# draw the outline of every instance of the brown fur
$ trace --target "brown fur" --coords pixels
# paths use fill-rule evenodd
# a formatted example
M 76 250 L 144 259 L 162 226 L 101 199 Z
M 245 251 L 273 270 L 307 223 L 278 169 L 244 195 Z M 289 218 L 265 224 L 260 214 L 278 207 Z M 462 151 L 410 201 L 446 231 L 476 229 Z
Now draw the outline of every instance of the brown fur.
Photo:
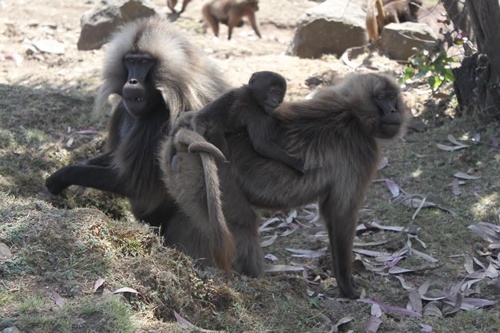
M 227 24 L 228 28 L 228 40 L 231 40 L 233 28 L 237 26 L 241 26 L 242 18 L 247 16 L 253 29 L 259 38 L 261 38 L 261 34 L 257 22 L 255 13 L 258 9 L 258 4 L 259 0 L 210 0 L 202 6 L 202 13 L 206 24 L 210 26 L 213 31 L 215 36 L 219 37 L 219 22 Z
M 370 42 L 374 42 L 379 36 L 384 26 L 388 25 L 389 23 L 416 22 L 418 19 L 417 14 L 422 4 L 422 0 L 369 0 L 367 8 L 366 27 Z
M 200 168 L 203 169 L 203 179 L 199 180 L 205 182 L 206 196 L 195 198 L 189 198 L 192 200 L 178 200 L 185 213 L 195 220 L 208 221 L 208 226 L 202 225 L 199 231 L 208 236 L 211 253 L 215 264 L 220 268 L 229 272 L 231 262 L 235 249 L 234 241 L 223 214 L 219 181 L 217 173 L 217 168 L 214 157 L 211 151 L 200 149 L 196 155 L 200 158 Z M 160 161 L 168 161 L 179 158 L 169 149 L 175 149 L 176 152 L 189 152 L 188 147 L 195 145 L 203 147 L 212 146 L 202 136 L 195 132 L 186 128 L 180 127 L 171 137 L 171 139 L 165 142 L 160 154 Z M 172 183 L 177 185 L 179 183 L 169 181 L 177 174 L 183 170 L 174 170 L 161 163 L 165 183 L 169 189 L 180 198 L 186 192 L 181 183 L 181 188 L 169 187 Z M 216 154 L 219 159 L 225 161 L 224 155 L 219 151 L 220 155 Z M 215 146 L 214 150 L 219 150 Z M 180 161 L 175 162 L 179 165 Z
M 156 226 L 161 226 L 166 230 L 169 218 L 177 214 L 178 208 L 164 187 L 157 156 L 161 140 L 169 134 L 171 119 L 176 119 L 181 112 L 200 108 L 227 90 L 227 86 L 218 70 L 197 47 L 192 44 L 169 22 L 156 18 L 135 21 L 123 27 L 116 33 L 108 46 L 104 61 L 103 80 L 96 99 L 96 111 L 101 112 L 106 109 L 106 104 L 109 96 L 114 94 L 122 96 L 128 81 L 129 72 L 124 66 L 124 58 L 131 56 L 147 56 L 153 59 L 154 66 L 147 77 L 144 91 L 153 97 L 153 106 L 143 108 L 139 117 L 131 115 L 126 106 L 128 102 L 123 98 L 114 107 L 107 138 L 106 151 L 97 157 L 59 169 L 46 180 L 46 185 L 51 193 L 58 194 L 70 185 L 77 185 L 94 188 L 126 196 L 130 202 L 132 211 L 137 218 Z
M 178 13 L 175 9 L 176 4 L 177 5 L 178 0 L 167 0 L 167 7 L 171 10 L 173 14 L 181 15 L 185 10 L 187 6 L 192 0 L 183 0 L 181 9 Z
M 246 131 L 251 139 L 253 147 L 258 153 L 267 158 L 276 160 L 300 172 L 304 172 L 304 163 L 277 146 L 274 141 L 279 134 L 275 125 L 276 121 L 273 115 L 274 110 L 282 103 L 286 89 L 286 79 L 278 73 L 267 71 L 260 71 L 253 74 L 247 85 L 231 90 L 193 115 L 192 123 L 193 129 L 225 151 L 226 145 L 224 137 L 225 133 L 234 133 Z
M 378 74 L 352 74 L 335 86 L 325 88 L 314 96 L 312 100 L 284 103 L 275 110 L 276 116 L 282 120 L 278 124 L 281 135 L 276 143 L 305 161 L 309 170 L 304 174 L 297 173 L 279 162 L 264 158 L 254 151 L 249 137 L 244 133 L 227 136 L 231 163 L 218 163 L 224 213 L 236 243 L 236 255 L 233 261 L 233 269 L 255 277 L 263 271 L 263 256 L 257 233 L 258 223 L 257 215 L 253 208 L 284 209 L 304 205 L 319 199 L 321 217 L 325 221 L 329 235 L 335 275 L 340 289 L 345 296 L 352 298 L 360 297 L 352 281 L 352 246 L 356 228 L 358 211 L 362 204 L 365 193 L 375 173 L 379 157 L 379 140 L 389 140 L 399 136 L 402 132 L 408 117 L 408 111 L 404 103 L 397 83 L 389 77 Z M 170 192 L 179 201 L 192 202 L 204 188 L 204 182 L 199 180 L 204 174 L 197 155 L 179 152 L 180 170 L 169 183 L 174 188 L 182 185 L 185 190 L 180 197 L 175 190 Z M 204 236 L 196 232 L 196 225 L 203 225 L 204 221 L 195 219 L 185 224 L 183 231 L 175 236 L 181 241 L 194 239 L 202 245 Z M 200 250 L 202 246 L 195 244 L 186 244 L 195 250 Z

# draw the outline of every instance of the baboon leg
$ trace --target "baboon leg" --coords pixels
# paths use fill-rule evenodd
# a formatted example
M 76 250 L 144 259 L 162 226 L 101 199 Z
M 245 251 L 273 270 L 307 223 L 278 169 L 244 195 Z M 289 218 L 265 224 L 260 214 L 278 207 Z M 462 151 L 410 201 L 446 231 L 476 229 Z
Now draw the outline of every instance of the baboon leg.
M 214 15 L 208 14 L 210 15 L 207 15 L 208 24 L 209 24 L 213 31 L 215 36 L 218 37 L 219 35 L 219 23 L 217 17 L 214 16 Z
M 188 4 L 191 0 L 184 0 L 182 4 L 181 11 L 180 9 L 179 15 L 183 13 L 185 10 Z
M 353 258 L 352 251 L 357 223 L 357 215 L 358 207 L 352 207 L 353 204 L 348 203 L 340 204 L 333 200 L 336 195 L 329 195 L 320 205 L 320 210 L 322 217 L 326 223 L 329 236 L 334 272 L 339 288 L 345 296 L 352 299 L 359 298 L 360 294 L 355 288 L 354 281 L 352 275 L 352 262 Z
M 263 38 L 262 37 L 257 24 L 256 19 L 255 13 L 253 13 L 248 16 L 251 25 L 256 34 L 259 38 Z
M 263 273 L 264 255 L 260 245 L 258 230 L 258 216 L 255 211 L 249 204 L 243 193 L 234 180 L 235 178 L 227 175 L 229 167 L 227 163 L 218 163 L 220 174 L 224 212 L 236 246 L 236 252 L 232 266 L 235 271 L 253 277 L 257 277 Z M 228 192 L 228 196 L 223 194 Z

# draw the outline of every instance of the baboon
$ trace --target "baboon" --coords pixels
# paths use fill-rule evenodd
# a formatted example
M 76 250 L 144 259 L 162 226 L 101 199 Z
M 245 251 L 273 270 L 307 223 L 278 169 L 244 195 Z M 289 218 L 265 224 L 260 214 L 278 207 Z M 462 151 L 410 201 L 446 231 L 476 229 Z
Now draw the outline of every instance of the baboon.
M 219 37 L 219 22 L 228 25 L 228 40 L 231 39 L 233 28 L 242 25 L 242 18 L 246 16 L 249 20 L 252 27 L 258 37 L 262 39 L 257 22 L 255 12 L 259 10 L 258 5 L 259 0 L 210 0 L 202 6 L 202 13 L 206 24 L 210 26 L 213 31 L 215 36 Z
M 320 213 L 328 230 L 334 273 L 341 291 L 346 297 L 357 298 L 360 294 L 355 288 L 352 276 L 352 246 L 356 228 L 358 211 L 362 204 L 365 193 L 375 173 L 380 154 L 379 145 L 381 141 L 393 139 L 402 134 L 409 115 L 397 83 L 389 76 L 378 74 L 351 74 L 334 86 L 323 88 L 309 100 L 282 103 L 274 112 L 277 118 L 280 135 L 277 139 L 277 144 L 305 161 L 308 172 L 301 174 L 274 160 L 264 158 L 254 150 L 249 135 L 245 132 L 226 135 L 230 163 L 217 162 L 224 215 L 235 241 L 236 251 L 232 266 L 235 270 L 253 276 L 259 275 L 263 269 L 263 258 L 257 233 L 258 223 L 257 214 L 253 207 L 272 209 L 286 209 L 304 205 L 319 199 Z M 185 150 L 175 152 L 180 164 L 179 171 L 174 174 L 169 168 L 169 161 L 161 160 L 162 165 L 172 177 L 168 178 L 169 191 L 175 197 L 177 202 L 191 202 L 206 190 L 205 183 L 199 180 L 203 175 L 200 157 Z M 200 250 L 207 238 L 196 230 L 196 225 L 202 225 L 204 221 L 192 219 L 181 229 L 179 224 L 176 237 L 189 243 L 190 238 L 198 244 L 188 244 L 194 249 Z M 182 195 L 178 194 L 180 188 L 184 189 Z M 171 149 L 165 144 L 162 149 Z
M 380 34 L 384 26 L 388 25 L 390 23 L 417 22 L 418 18 L 418 12 L 422 4 L 422 0 L 369 0 L 367 7 L 366 27 L 370 43 L 376 40 Z
M 187 6 L 191 1 L 192 0 L 183 0 L 181 9 L 178 13 L 175 9 L 175 5 L 176 6 L 178 1 L 176 0 L 167 0 L 167 7 L 171 10 L 173 14 L 176 14 L 180 16 L 185 10 Z
M 273 112 L 278 105 L 282 103 L 286 92 L 286 81 L 284 77 L 277 73 L 269 71 L 261 71 L 253 73 L 247 85 L 231 90 L 206 106 L 201 110 L 195 113 L 192 120 L 193 129 L 204 137 L 213 142 L 225 151 L 225 141 L 224 137 L 226 133 L 234 133 L 246 130 L 252 142 L 254 148 L 258 153 L 267 158 L 276 160 L 300 172 L 305 172 L 304 162 L 292 156 L 276 145 L 274 141 L 279 134 L 275 124 L 277 120 L 273 116 Z
M 103 80 L 95 102 L 96 111 L 101 112 L 106 108 L 108 97 L 113 94 L 119 95 L 122 99 L 114 108 L 107 135 L 105 152 L 99 156 L 59 169 L 46 179 L 46 186 L 51 193 L 56 195 L 71 185 L 80 185 L 125 196 L 129 199 L 132 212 L 137 218 L 153 225 L 162 227 L 162 231 L 166 232 L 169 218 L 174 216 L 179 211 L 177 206 L 163 185 L 158 158 L 159 146 L 162 139 L 168 135 L 172 121 L 176 119 L 182 111 L 197 110 L 227 90 L 228 86 L 219 71 L 198 48 L 191 43 L 169 22 L 155 17 L 136 21 L 121 28 L 114 36 L 109 45 L 104 59 Z M 230 248 L 232 239 L 220 240 Z

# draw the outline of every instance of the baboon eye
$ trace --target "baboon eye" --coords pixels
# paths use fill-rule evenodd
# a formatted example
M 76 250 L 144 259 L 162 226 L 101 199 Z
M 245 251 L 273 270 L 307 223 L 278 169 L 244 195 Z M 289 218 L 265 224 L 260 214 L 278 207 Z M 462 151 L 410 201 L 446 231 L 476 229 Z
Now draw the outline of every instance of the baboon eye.
M 384 94 L 380 94 L 376 97 L 381 100 L 386 98 L 386 95 Z

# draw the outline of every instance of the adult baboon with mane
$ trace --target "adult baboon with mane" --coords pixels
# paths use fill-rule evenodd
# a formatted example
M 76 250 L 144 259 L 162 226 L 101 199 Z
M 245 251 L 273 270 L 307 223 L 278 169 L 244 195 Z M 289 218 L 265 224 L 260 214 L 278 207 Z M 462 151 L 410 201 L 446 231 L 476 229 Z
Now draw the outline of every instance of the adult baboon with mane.
M 164 233 L 168 227 L 168 219 L 179 214 L 177 206 L 163 185 L 157 156 L 161 140 L 168 135 L 172 122 L 184 111 L 197 110 L 226 91 L 228 87 L 220 72 L 208 59 L 205 54 L 194 45 L 169 22 L 156 18 L 147 18 L 125 25 L 115 34 L 107 48 L 102 76 L 103 80 L 95 102 L 97 112 L 103 112 L 107 107 L 108 97 L 114 94 L 121 96 L 120 102 L 114 107 L 107 138 L 105 152 L 98 156 L 60 169 L 47 178 L 46 185 L 51 194 L 58 194 L 71 185 L 80 185 L 125 196 L 129 199 L 132 212 L 137 218 L 156 226 L 162 226 Z M 208 225 L 208 230 L 212 227 L 217 231 L 221 243 L 230 248 L 232 240 L 230 234 L 220 235 L 224 227 Z
M 265 158 L 254 150 L 250 139 L 246 131 L 226 136 L 229 163 L 217 162 L 224 216 L 235 240 L 236 252 L 232 265 L 235 270 L 253 276 L 261 274 L 263 270 L 263 256 L 258 237 L 258 216 L 253 207 L 276 209 L 294 208 L 319 199 L 320 213 L 328 231 L 335 275 L 341 292 L 350 299 L 360 297 L 352 278 L 352 247 L 357 221 L 357 215 L 367 189 L 375 173 L 380 154 L 379 144 L 381 140 L 388 140 L 398 137 L 404 129 L 409 113 L 404 103 L 397 83 L 390 77 L 378 74 L 351 74 L 335 86 L 323 88 L 311 100 L 283 103 L 272 114 L 281 120 L 277 123 L 280 135 L 277 139 L 278 146 L 305 162 L 306 171 L 303 175 L 277 161 Z M 165 171 L 169 190 L 182 207 L 200 200 L 200 194 L 207 191 L 203 178 L 203 168 L 198 155 L 189 152 L 189 144 L 175 146 L 171 141 L 167 141 L 162 148 L 162 167 Z M 193 218 L 188 224 L 174 226 L 177 239 L 186 241 L 193 251 L 202 250 L 206 237 L 197 230 L 206 222 Z M 175 157 L 179 166 L 177 170 L 172 170 L 170 161 L 164 158 L 171 149 L 175 149 Z M 207 209 L 207 205 L 200 204 L 198 209 Z M 192 212 L 191 217 L 195 217 L 198 212 Z

